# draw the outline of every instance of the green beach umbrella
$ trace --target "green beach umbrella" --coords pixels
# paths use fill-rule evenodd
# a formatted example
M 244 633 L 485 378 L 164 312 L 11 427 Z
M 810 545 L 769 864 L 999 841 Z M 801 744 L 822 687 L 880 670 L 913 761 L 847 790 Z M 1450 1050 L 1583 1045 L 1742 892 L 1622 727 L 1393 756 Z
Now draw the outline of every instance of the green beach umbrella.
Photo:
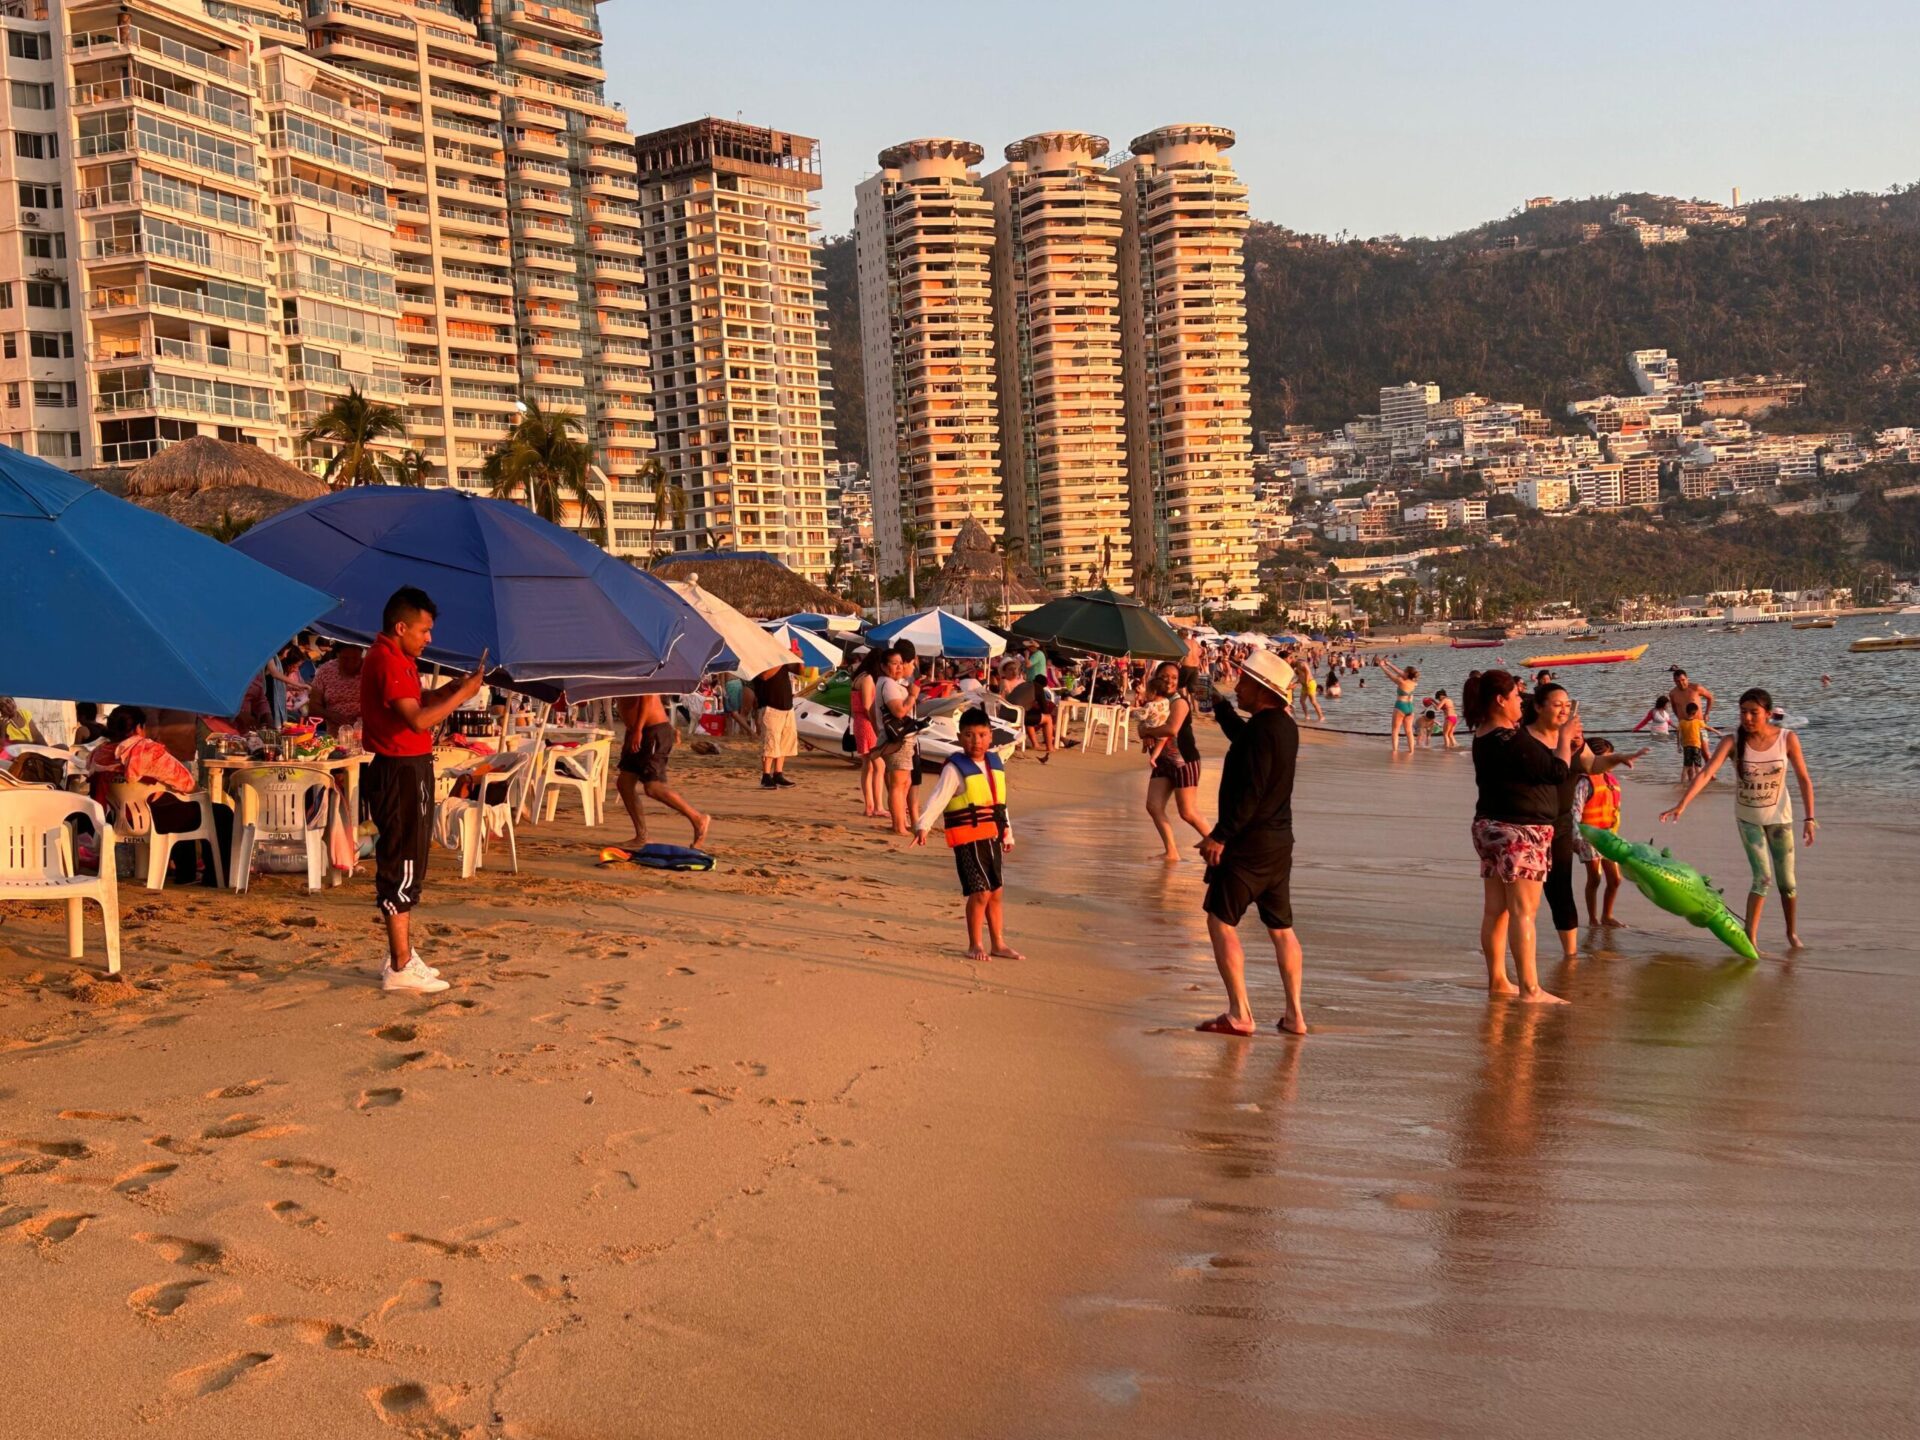
M 1106 589 L 1096 589 L 1051 601 L 1017 620 L 1009 630 L 1012 636 L 1059 648 L 1105 655 L 1172 660 L 1183 659 L 1187 645 L 1165 620 L 1137 599 Z

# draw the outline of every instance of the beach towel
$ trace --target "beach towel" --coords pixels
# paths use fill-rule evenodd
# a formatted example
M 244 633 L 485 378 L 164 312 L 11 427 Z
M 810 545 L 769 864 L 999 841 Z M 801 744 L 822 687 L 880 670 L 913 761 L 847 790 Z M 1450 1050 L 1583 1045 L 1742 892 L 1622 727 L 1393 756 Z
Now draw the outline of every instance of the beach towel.
M 711 871 L 715 866 L 715 859 L 704 851 L 668 844 L 650 843 L 637 849 L 607 847 L 600 850 L 598 862 L 601 866 L 625 863 L 650 868 L 677 871 Z

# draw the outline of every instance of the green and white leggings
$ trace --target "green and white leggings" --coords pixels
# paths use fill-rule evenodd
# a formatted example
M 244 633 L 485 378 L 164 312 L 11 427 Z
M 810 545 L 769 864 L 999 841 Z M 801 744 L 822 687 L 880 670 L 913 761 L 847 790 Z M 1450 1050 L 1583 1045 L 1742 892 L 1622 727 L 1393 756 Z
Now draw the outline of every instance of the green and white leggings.
M 1795 851 L 1794 828 L 1792 822 L 1765 826 L 1739 819 L 1738 825 L 1751 870 L 1750 894 L 1763 897 L 1776 882 L 1782 897 L 1791 898 L 1797 894 L 1794 864 Z

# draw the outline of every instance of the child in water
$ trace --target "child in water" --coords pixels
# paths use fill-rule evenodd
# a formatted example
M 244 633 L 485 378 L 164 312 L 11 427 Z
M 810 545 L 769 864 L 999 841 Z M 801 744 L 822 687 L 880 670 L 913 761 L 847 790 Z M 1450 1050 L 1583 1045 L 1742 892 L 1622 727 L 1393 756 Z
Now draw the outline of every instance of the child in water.
M 1443 731 L 1443 747 L 1450 750 L 1459 748 L 1456 739 L 1456 734 L 1459 718 L 1455 705 L 1443 688 L 1435 692 L 1432 703 L 1439 715 Z
M 1586 909 L 1590 926 L 1616 928 L 1623 924 L 1613 916 L 1614 905 L 1623 883 L 1619 864 L 1596 853 L 1578 829 L 1575 833 L 1576 856 L 1586 865 Z M 1581 824 L 1618 834 L 1623 812 L 1620 781 L 1613 772 L 1582 774 L 1575 786 L 1575 811 Z M 1600 736 L 1588 740 L 1588 748 L 1596 758 L 1614 752 L 1612 742 Z M 1604 880 L 1604 901 L 1600 896 Z
M 1416 723 L 1415 729 L 1418 742 L 1422 748 L 1431 748 L 1432 739 L 1437 723 L 1436 712 L 1430 708 L 1424 711 Z
M 1706 737 L 1708 729 L 1697 702 L 1688 701 L 1684 717 L 1680 719 L 1677 727 L 1683 760 L 1683 782 L 1690 784 L 1706 765 Z
M 1003 927 L 1003 852 L 1015 844 L 1008 815 L 1006 777 L 1000 758 L 992 749 L 993 732 L 986 710 L 972 707 L 963 713 L 958 726 L 961 751 L 947 760 L 914 827 L 912 845 L 923 846 L 936 817 L 940 817 L 955 861 L 964 898 L 969 960 L 980 962 L 990 958 L 1021 959 L 1025 956 L 1006 943 Z

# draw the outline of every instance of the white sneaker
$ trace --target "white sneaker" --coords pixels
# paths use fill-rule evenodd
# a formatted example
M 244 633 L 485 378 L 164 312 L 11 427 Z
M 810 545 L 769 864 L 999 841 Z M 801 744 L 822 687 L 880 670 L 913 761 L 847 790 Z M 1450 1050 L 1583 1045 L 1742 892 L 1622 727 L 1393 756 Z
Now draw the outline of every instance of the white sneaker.
M 417 955 L 411 957 L 407 966 L 397 971 L 386 969 L 383 976 L 383 990 L 391 993 L 396 991 L 423 994 L 436 993 L 450 989 L 450 983 L 440 978 L 421 962 Z
M 434 978 L 439 978 L 441 973 L 437 968 L 426 964 L 420 957 L 416 948 L 410 948 L 410 965 L 418 965 Z

